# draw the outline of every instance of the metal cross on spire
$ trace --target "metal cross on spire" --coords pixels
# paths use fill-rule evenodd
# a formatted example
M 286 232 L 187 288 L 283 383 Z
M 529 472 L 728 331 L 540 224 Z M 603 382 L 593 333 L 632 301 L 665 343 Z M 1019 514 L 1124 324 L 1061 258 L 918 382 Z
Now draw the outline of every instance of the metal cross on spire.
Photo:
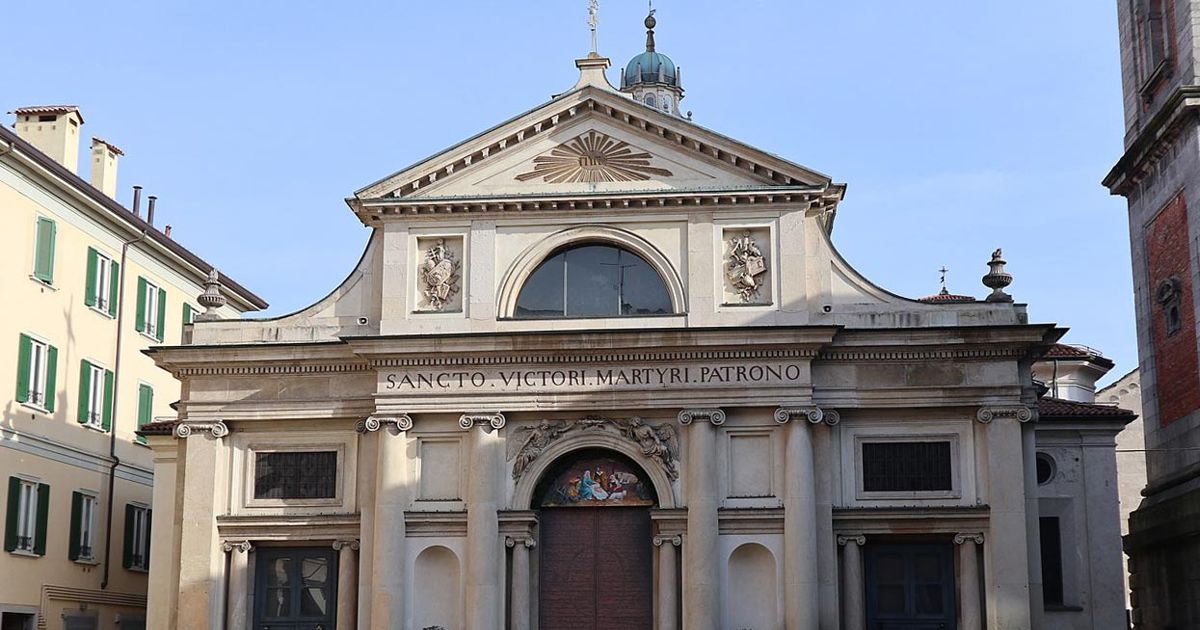
M 590 52 L 598 54 L 597 30 L 598 22 L 599 0 L 588 0 L 588 11 L 589 13 L 588 22 L 591 32 L 592 48 Z
M 949 269 L 943 266 L 939 270 L 940 274 L 941 294 L 948 294 L 948 291 L 946 281 L 946 275 Z

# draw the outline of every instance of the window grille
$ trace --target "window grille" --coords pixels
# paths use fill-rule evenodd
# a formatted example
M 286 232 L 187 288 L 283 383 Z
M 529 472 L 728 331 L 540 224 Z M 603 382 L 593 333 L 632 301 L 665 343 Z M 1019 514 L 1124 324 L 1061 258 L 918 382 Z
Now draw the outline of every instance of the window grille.
M 317 499 L 336 498 L 337 455 L 335 451 L 268 452 L 257 453 L 255 457 L 255 499 Z
M 951 445 L 949 441 L 931 442 L 870 442 L 862 444 L 863 476 L 863 490 L 867 492 L 935 492 L 952 490 Z

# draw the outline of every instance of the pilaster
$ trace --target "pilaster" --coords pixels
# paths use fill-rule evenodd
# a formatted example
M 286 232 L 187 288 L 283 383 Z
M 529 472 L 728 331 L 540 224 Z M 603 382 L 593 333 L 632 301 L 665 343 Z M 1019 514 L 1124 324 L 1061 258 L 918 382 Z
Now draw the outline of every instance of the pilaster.
M 725 422 L 726 414 L 720 409 L 686 409 L 679 412 L 678 418 L 681 424 L 688 426 L 688 456 L 685 492 L 687 503 L 687 546 L 684 552 L 683 626 L 691 630 L 718 630 L 721 618 L 720 565 L 718 540 L 719 474 L 716 465 L 716 427 Z
M 385 416 L 371 416 L 358 423 L 355 428 L 361 433 L 375 436 L 377 457 L 374 512 L 373 519 L 374 524 L 386 524 L 387 534 L 373 537 L 370 620 L 374 627 L 401 627 L 404 623 L 404 604 L 407 586 L 404 556 L 405 526 L 404 512 L 409 502 L 409 490 L 405 473 L 405 432 L 413 426 L 412 418 L 405 413 Z
M 467 630 L 494 630 L 503 624 L 501 585 L 501 544 L 498 515 L 501 501 L 501 485 L 503 457 L 503 445 L 498 432 L 507 422 L 501 412 L 463 414 L 458 422 L 462 429 L 469 432 L 470 458 L 466 506 L 467 510 L 466 594 L 464 604 Z
M 219 420 L 185 420 L 176 425 L 174 432 L 180 446 L 180 457 L 184 464 L 183 474 L 184 480 L 181 513 L 181 529 L 178 607 L 177 620 L 208 620 L 207 627 L 217 630 L 224 620 L 224 553 L 219 543 L 216 525 L 217 507 L 223 498 L 226 478 L 224 464 L 226 449 L 221 439 L 229 433 L 227 426 Z

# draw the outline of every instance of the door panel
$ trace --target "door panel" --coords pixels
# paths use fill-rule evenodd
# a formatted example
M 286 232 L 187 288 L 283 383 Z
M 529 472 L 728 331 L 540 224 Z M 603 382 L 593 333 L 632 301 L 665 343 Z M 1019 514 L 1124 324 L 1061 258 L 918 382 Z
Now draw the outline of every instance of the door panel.
M 652 575 L 649 510 L 641 508 L 602 507 L 598 508 L 544 508 L 540 514 L 541 552 L 539 613 L 541 630 L 649 630 L 652 626 Z
M 956 630 L 956 618 L 954 569 L 951 545 L 947 544 L 868 544 L 865 549 L 868 630 Z
M 259 630 L 333 630 L 336 612 L 336 558 L 333 549 L 311 548 L 261 548 L 256 554 L 256 594 L 254 612 L 254 629 Z

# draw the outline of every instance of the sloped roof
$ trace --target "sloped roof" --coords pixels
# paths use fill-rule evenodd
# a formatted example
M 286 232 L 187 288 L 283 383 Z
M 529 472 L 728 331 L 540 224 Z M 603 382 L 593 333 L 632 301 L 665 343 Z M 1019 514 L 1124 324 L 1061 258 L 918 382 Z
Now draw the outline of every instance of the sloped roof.
M 1115 406 L 1091 403 L 1086 403 L 1050 397 L 1043 397 L 1038 400 L 1039 417 L 1043 420 L 1065 420 L 1106 419 L 1131 421 L 1138 416 L 1135 412 Z

